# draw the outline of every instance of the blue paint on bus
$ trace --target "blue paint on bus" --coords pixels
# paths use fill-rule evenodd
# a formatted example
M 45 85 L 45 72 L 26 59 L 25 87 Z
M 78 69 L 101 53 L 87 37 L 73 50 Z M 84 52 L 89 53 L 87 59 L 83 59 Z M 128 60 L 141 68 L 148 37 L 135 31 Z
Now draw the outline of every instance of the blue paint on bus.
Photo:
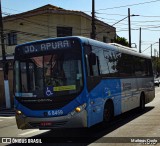
M 103 121 L 104 117 L 105 104 L 110 100 L 113 104 L 113 117 L 132 109 L 140 106 L 141 93 L 144 93 L 145 97 L 145 103 L 152 101 L 154 97 L 154 84 L 152 80 L 152 76 L 151 59 L 148 57 L 125 48 L 121 47 L 117 47 L 83 37 L 65 37 L 63 38 L 54 38 L 18 45 L 15 50 L 15 79 L 16 85 L 15 99 L 15 107 L 17 112 L 16 116 L 18 128 L 22 129 L 37 128 L 55 128 L 60 122 L 60 128 L 85 127 L 90 127 Z M 148 63 L 148 74 L 143 77 L 144 71 L 139 76 L 140 68 L 131 73 L 130 70 L 121 70 L 127 65 L 123 62 L 127 57 L 138 60 L 138 59 L 142 62 Z M 57 66 L 64 71 L 65 77 L 54 76 L 50 74 L 50 76 L 44 75 L 46 69 L 50 64 L 50 72 L 53 68 L 52 66 L 54 55 L 60 55 L 64 59 L 55 60 L 58 62 Z M 53 123 L 49 123 L 50 127 L 42 127 L 46 124 L 40 124 L 49 121 L 53 121 Z M 40 61 L 35 57 L 41 57 Z M 88 56 L 92 53 L 92 57 Z M 34 127 L 36 122 L 37 127 Z M 37 87 L 38 84 L 42 85 Z M 27 76 L 27 79 L 23 78 Z

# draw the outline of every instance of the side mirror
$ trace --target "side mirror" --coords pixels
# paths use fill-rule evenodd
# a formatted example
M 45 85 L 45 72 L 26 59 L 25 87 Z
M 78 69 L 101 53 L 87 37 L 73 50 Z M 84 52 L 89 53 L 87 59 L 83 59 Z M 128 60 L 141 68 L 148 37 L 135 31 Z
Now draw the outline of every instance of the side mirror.
M 89 63 L 91 65 L 96 65 L 96 54 L 92 52 L 88 55 Z
M 9 68 L 9 63 L 7 62 L 6 61 L 4 65 L 5 67 L 5 74 L 9 75 L 8 74 Z

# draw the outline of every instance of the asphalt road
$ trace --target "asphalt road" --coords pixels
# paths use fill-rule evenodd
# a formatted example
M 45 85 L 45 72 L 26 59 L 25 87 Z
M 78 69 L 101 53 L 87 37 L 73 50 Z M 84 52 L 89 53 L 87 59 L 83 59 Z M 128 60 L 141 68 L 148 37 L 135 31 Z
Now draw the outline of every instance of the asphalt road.
M 2 141 L 2 138 L 12 138 L 23 139 L 25 143 L 26 138 L 34 140 L 36 139 L 39 143 L 42 140 L 43 143 L 47 142 L 51 142 L 55 145 L 83 145 L 98 146 L 102 145 L 109 146 L 118 146 L 122 145 L 123 146 L 127 145 L 127 146 L 147 144 L 153 145 L 154 144 L 160 145 L 160 87 L 156 87 L 156 96 L 154 100 L 150 103 L 146 105 L 146 110 L 140 113 L 136 110 L 131 111 L 117 117 L 115 119 L 112 124 L 107 126 L 97 125 L 90 129 L 70 129 L 42 130 L 35 129 L 31 130 L 21 130 L 17 129 L 17 128 L 14 116 L 0 116 L 0 141 Z M 6 144 L 0 144 L 1 145 L 8 145 Z M 159 143 L 155 142 L 158 141 Z

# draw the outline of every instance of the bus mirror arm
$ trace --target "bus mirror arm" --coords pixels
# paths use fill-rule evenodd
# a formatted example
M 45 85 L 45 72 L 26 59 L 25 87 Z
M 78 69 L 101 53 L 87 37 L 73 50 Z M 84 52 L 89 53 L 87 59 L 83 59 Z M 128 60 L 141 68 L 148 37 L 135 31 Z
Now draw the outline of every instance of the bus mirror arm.
M 92 65 L 96 65 L 96 62 L 97 58 L 95 53 L 91 52 L 88 57 L 89 61 L 89 64 Z
M 97 62 L 97 66 L 99 77 L 100 75 L 100 67 L 99 58 L 100 57 L 96 56 Z

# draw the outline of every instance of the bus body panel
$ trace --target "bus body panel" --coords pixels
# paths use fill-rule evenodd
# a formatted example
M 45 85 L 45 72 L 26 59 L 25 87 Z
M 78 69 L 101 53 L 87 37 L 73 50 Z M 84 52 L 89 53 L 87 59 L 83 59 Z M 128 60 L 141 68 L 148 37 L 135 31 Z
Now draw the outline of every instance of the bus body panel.
M 141 92 L 144 92 L 145 96 L 145 102 L 146 104 L 150 102 L 154 99 L 155 95 L 154 81 L 153 83 L 154 79 L 153 77 L 149 77 L 147 78 L 137 78 L 137 86 L 141 94 Z
M 122 95 L 122 110 L 121 112 L 123 113 L 127 111 L 137 107 L 138 105 L 139 107 L 139 92 L 137 86 L 137 80 L 132 78 L 128 79 L 121 79 Z
M 17 102 L 18 103 L 16 107 L 17 110 L 21 110 L 22 112 L 25 116 L 41 118 L 45 117 L 50 118 L 48 117 L 64 116 L 68 114 L 73 111 L 74 111 L 74 109 L 80 105 L 82 105 L 82 103 L 80 102 L 76 99 L 70 102 L 70 103 L 59 109 L 47 110 L 32 110 L 26 107 L 19 103 L 15 100 L 15 106 Z M 48 116 L 45 115 L 45 113 L 49 113 L 47 114 Z
M 114 107 L 114 116 L 120 115 L 120 114 L 128 111 L 138 107 L 140 106 L 140 98 L 142 91 L 146 95 L 145 98 L 146 103 L 148 103 L 148 100 L 151 101 L 154 99 L 154 90 L 152 82 L 152 78 L 139 78 L 135 79 L 131 78 L 129 79 L 105 79 L 100 82 L 89 94 L 89 98 L 88 117 L 88 127 L 89 127 L 103 121 L 103 118 L 104 106 L 107 100 L 110 99 L 113 101 Z
M 17 114 L 16 115 L 16 119 L 17 125 L 19 129 L 25 129 L 38 128 L 42 129 L 57 128 L 57 127 L 62 128 L 73 128 L 88 127 L 87 122 L 88 113 L 87 112 L 85 109 L 85 107 L 80 113 L 76 113 L 75 110 L 75 108 L 85 104 L 88 102 L 86 96 L 85 98 L 86 92 L 86 90 L 83 90 L 79 96 L 75 98 L 75 99 L 65 106 L 59 109 L 47 110 L 32 110 L 24 106 L 15 99 L 14 101 L 15 103 L 16 110 L 20 110 L 22 113 L 21 115 Z M 47 122 L 51 122 L 51 125 L 46 126 L 41 124 Z
M 142 91 L 145 95 L 145 102 L 148 103 L 153 100 L 155 95 L 155 91 L 152 77 L 146 77 L 142 78 L 138 77 L 127 78 L 119 77 L 101 77 L 100 82 L 96 84 L 96 85 L 93 89 L 89 90 L 87 82 L 88 75 L 85 54 L 85 49 L 84 44 L 98 47 L 102 49 L 106 49 L 116 51 L 121 53 L 125 53 L 137 56 L 144 58 L 150 59 L 150 58 L 138 53 L 126 50 L 121 49 L 104 43 L 89 39 L 81 37 L 67 37 L 65 38 L 60 38 L 56 39 L 59 41 L 67 39 L 72 40 L 78 40 L 81 50 L 82 54 L 81 58 L 82 58 L 83 88 L 80 93 L 71 101 L 64 106 L 60 108 L 56 109 L 44 110 L 33 110 L 26 107 L 20 103 L 15 99 L 15 107 L 17 111 L 22 111 L 21 115 L 16 113 L 16 117 L 17 125 L 19 129 L 24 129 L 37 128 L 41 129 L 62 128 L 73 128 L 86 127 L 90 127 L 94 125 L 103 121 L 103 116 L 105 103 L 109 100 L 113 101 L 114 111 L 114 116 L 120 115 L 120 114 L 140 106 L 140 98 Z M 20 97 L 23 93 L 15 93 Z M 49 39 L 49 42 L 57 40 L 55 39 Z M 79 112 L 75 111 L 77 107 L 78 111 L 81 107 L 81 111 Z M 40 41 L 36 41 L 37 44 L 42 42 Z M 17 46 L 23 47 L 25 44 Z M 33 43 L 27 43 L 28 46 Z M 17 55 L 16 59 L 21 56 Z M 44 40 L 46 44 L 48 40 Z
M 46 117 L 41 118 L 37 117 L 33 117 L 22 115 L 16 115 L 17 128 L 18 127 L 20 129 L 32 129 L 36 128 L 43 129 L 62 128 L 74 128 L 87 127 L 87 114 L 86 110 L 83 110 L 83 111 L 76 115 L 72 116 L 69 114 L 65 116 L 55 117 L 50 117 L 46 118 Z
M 119 115 L 121 112 L 121 88 L 120 79 L 104 79 L 89 93 L 89 97 L 88 114 L 88 125 L 89 127 L 93 125 L 103 121 L 103 118 L 104 106 L 107 100 L 110 99 L 112 100 L 115 108 L 114 111 L 114 115 Z

